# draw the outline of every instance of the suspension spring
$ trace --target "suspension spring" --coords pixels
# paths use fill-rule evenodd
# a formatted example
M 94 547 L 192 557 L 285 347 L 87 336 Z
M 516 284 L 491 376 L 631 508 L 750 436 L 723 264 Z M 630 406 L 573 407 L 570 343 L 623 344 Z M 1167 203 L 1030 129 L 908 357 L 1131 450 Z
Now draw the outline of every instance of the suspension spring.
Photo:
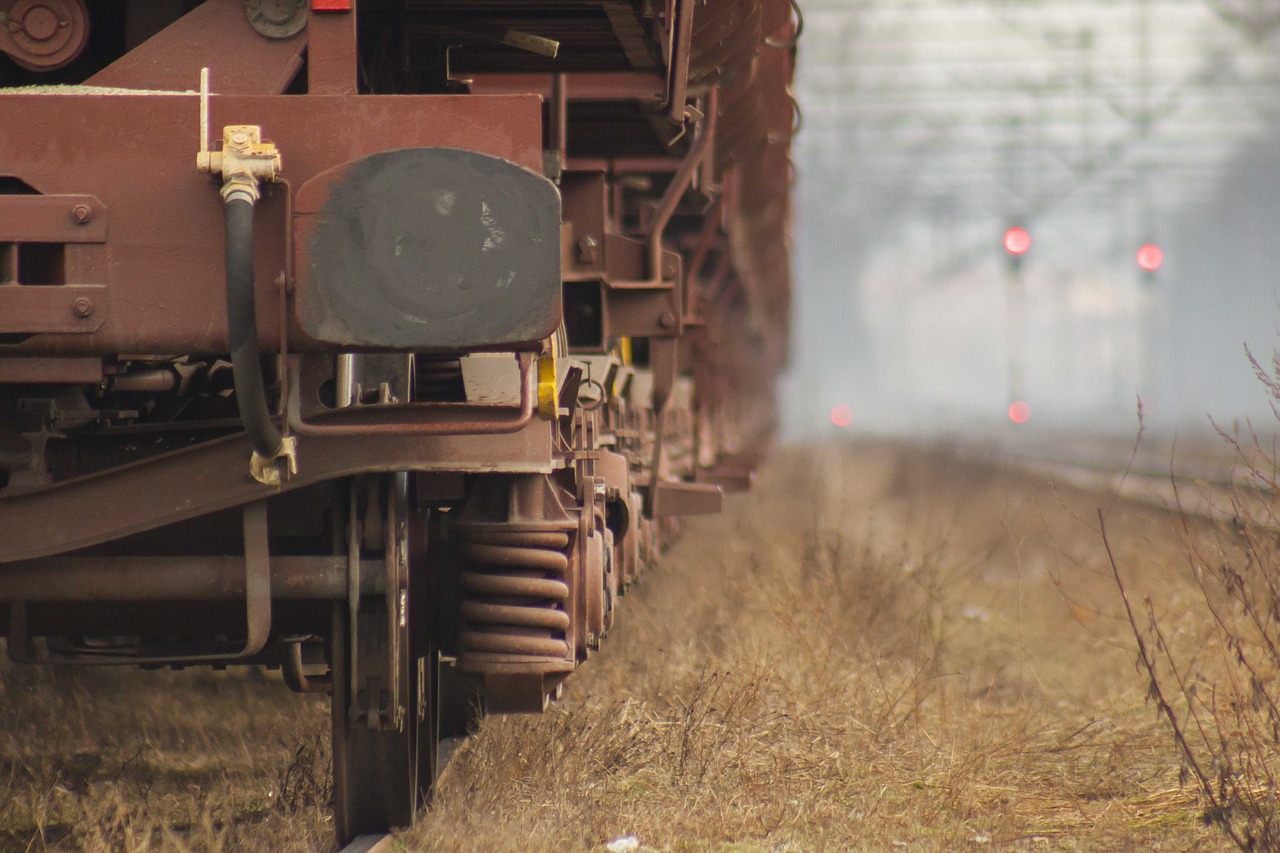
M 466 402 L 466 395 L 461 363 L 458 358 L 432 357 L 420 354 L 415 357 L 415 369 L 416 399 L 426 402 Z
M 568 581 L 570 534 L 562 531 L 513 530 L 506 526 L 466 526 L 455 528 L 460 534 L 461 552 L 468 565 L 460 577 L 462 593 L 460 612 L 463 624 L 459 637 L 459 658 L 464 663 L 495 661 L 537 661 L 570 657 L 568 634 L 571 622 L 568 608 L 570 593 Z

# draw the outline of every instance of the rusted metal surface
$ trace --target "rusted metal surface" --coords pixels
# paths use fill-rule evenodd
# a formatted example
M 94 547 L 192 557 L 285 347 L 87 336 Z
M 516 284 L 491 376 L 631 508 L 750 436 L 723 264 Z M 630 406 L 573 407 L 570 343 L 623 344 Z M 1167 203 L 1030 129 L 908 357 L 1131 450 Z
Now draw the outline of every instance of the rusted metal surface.
M 349 11 L 326 12 L 312 15 L 307 26 L 308 92 L 315 95 L 348 95 L 357 93 L 359 68 L 357 56 L 357 11 L 354 3 Z
M 690 64 L 690 54 L 693 35 L 695 0 L 672 0 L 670 15 L 671 29 L 665 95 L 665 104 L 669 120 L 678 125 L 683 125 L 688 117 L 687 104 Z
M 181 382 L 181 377 L 175 370 L 158 368 L 125 373 L 112 373 L 108 379 L 107 386 L 110 390 L 126 392 L 158 394 L 179 389 Z
M 547 173 L 558 181 L 563 171 L 567 155 L 568 133 L 568 111 L 567 74 L 556 74 L 551 76 L 551 88 L 548 104 L 549 115 L 547 125 L 549 155 L 547 159 Z
M 557 4 L 520 2 L 483 6 L 467 0 L 437 0 L 428 4 L 411 4 L 406 27 L 409 37 L 417 43 L 457 45 L 450 60 L 451 72 L 460 77 L 477 71 L 527 72 L 602 70 L 621 70 L 631 67 L 652 68 L 655 64 L 649 21 L 642 16 L 641 8 L 629 0 L 597 0 Z M 530 51 L 527 46 L 550 40 L 558 44 L 554 59 L 548 50 Z
M 469 77 L 468 88 L 473 94 L 508 94 L 535 93 L 549 99 L 552 95 L 553 76 L 562 77 L 565 96 L 569 101 L 599 101 L 632 100 L 658 104 L 663 96 L 664 79 L 652 72 L 625 71 L 621 72 L 580 72 L 557 75 L 547 74 L 477 74 Z
M 695 483 L 670 482 L 657 484 L 654 489 L 653 508 L 652 516 L 657 517 L 716 514 L 723 510 L 723 494 L 719 484 L 709 482 Z
M 290 426 L 301 435 L 324 436 L 475 436 L 509 434 L 521 431 L 532 422 L 537 406 L 537 385 L 532 354 L 520 353 L 517 357 L 520 380 L 519 405 L 514 411 L 501 406 L 437 403 L 407 403 L 373 406 L 352 406 L 334 410 L 318 421 L 308 421 L 302 417 L 300 404 L 296 397 L 291 398 L 289 409 Z M 295 371 L 291 387 L 295 393 L 301 384 Z
M 752 76 L 752 63 L 761 46 L 761 20 L 765 7 L 777 0 L 710 0 L 697 16 L 690 63 L 690 89 L 697 94 L 718 83 L 732 85 Z
M 716 137 L 718 98 L 714 88 L 708 95 L 706 104 L 708 111 L 692 147 L 685 156 L 679 169 L 664 192 L 649 228 L 649 276 L 655 282 L 661 280 L 664 274 L 662 268 L 663 236 L 670 219 L 696 173 L 712 153 Z
M 491 481 L 480 487 L 451 527 L 460 545 L 463 562 L 460 615 L 464 623 L 458 638 L 459 668 L 482 678 L 490 710 L 513 712 L 539 712 L 578 660 L 585 657 L 588 630 L 584 608 L 584 519 L 594 518 L 589 507 L 584 510 L 560 481 L 545 477 L 523 476 Z
M 603 172 L 568 172 L 562 180 L 562 201 L 565 218 L 571 225 L 568 235 L 571 244 L 564 254 L 563 278 L 567 281 L 597 284 L 604 310 L 599 318 L 601 342 L 623 336 L 672 336 L 679 333 L 681 312 L 675 281 L 679 268 L 679 255 L 667 250 L 661 257 L 659 275 L 652 276 L 653 242 L 644 242 L 614 232 L 618 227 L 608 213 L 610 181 Z
M 251 451 L 246 437 L 237 435 L 35 491 L 0 498 L 0 527 L 8 532 L 0 543 L 0 564 L 60 554 L 244 504 L 276 493 L 251 478 L 245 463 Z M 501 436 L 298 436 L 299 473 L 285 482 L 278 493 L 285 493 L 321 482 L 364 473 L 405 471 L 544 472 L 552 471 L 550 425 L 536 419 L 519 432 Z M 63 523 L 65 518 L 76 518 L 74 527 Z
M 704 465 L 714 469 L 719 454 L 741 452 L 766 440 L 773 423 L 772 384 L 785 362 L 789 289 L 785 233 L 789 221 L 788 188 L 791 172 L 787 156 L 795 111 L 787 89 L 792 52 L 766 46 L 766 37 L 784 45 L 792 27 L 786 2 L 776 9 L 746 2 L 712 2 L 698 12 L 694 54 L 701 58 L 697 90 L 705 93 L 717 79 L 729 90 L 707 112 L 720 123 L 707 156 L 659 161 L 569 158 L 563 186 L 565 217 L 565 279 L 584 292 L 594 292 L 603 309 L 596 338 L 604 343 L 625 334 L 654 340 L 680 334 L 679 357 L 659 359 L 664 364 L 679 363 L 698 377 L 700 399 L 710 426 Z M 620 184 L 632 175 L 669 173 L 678 164 L 691 169 L 700 193 L 711 193 L 715 203 L 699 232 L 679 231 L 665 240 L 664 226 L 684 201 L 689 169 L 681 169 L 654 216 L 641 211 L 649 251 L 666 241 L 685 250 L 690 264 L 680 273 L 680 257 L 663 255 L 661 270 L 641 252 L 634 232 L 623 234 L 617 222 Z M 654 464 L 664 464 L 668 427 L 656 424 Z M 665 366 L 658 373 L 660 390 L 675 372 Z M 725 475 L 724 483 L 743 483 L 745 477 Z M 737 419 L 719 413 L 743 411 Z M 576 83 L 571 76 L 568 86 L 572 98 Z
M 298 693 L 313 694 L 320 694 L 329 693 L 332 688 L 332 681 L 329 673 L 325 673 L 308 675 L 304 669 L 303 652 L 303 642 L 289 642 L 289 650 L 284 659 L 281 670 L 282 678 L 291 690 Z
M 652 173 L 658 175 L 677 172 L 682 161 L 668 158 L 617 157 L 619 158 L 569 158 L 566 162 L 567 171 L 586 172 L 600 172 L 616 178 L 630 174 L 641 174 Z
M 2 358 L 0 362 L 0 384 L 21 383 L 97 384 L 103 380 L 102 360 L 98 358 Z
M 120 602 L 133 601 L 240 601 L 245 599 L 245 558 L 229 556 L 100 556 L 61 556 L 0 565 L 0 601 Z M 273 556 L 270 561 L 271 598 L 289 600 L 344 600 L 348 594 L 346 557 Z M 382 563 L 377 560 L 362 560 L 361 595 L 378 595 L 384 591 Z
M 52 71 L 66 66 L 78 57 L 87 43 L 89 32 L 89 13 L 83 0 L 0 0 L 0 20 L 5 23 L 0 28 L 0 50 L 19 66 L 36 71 Z
M 716 197 L 712 208 L 708 213 L 695 243 L 685 270 L 686 279 L 683 291 L 683 312 L 687 322 L 699 322 L 698 298 L 698 285 L 708 256 L 714 247 L 724 249 L 718 245 L 722 241 L 724 198 L 722 193 Z
M 458 638 L 464 665 L 480 664 L 494 656 L 504 661 L 514 658 L 564 659 L 571 653 L 564 636 L 571 623 L 566 609 L 570 593 L 567 577 L 570 562 L 566 553 L 571 537 L 563 531 L 531 531 L 471 526 L 463 528 L 462 553 L 470 567 L 460 578 L 467 595 L 459 610 L 467 625 Z
M 102 285 L 21 286 L 12 284 L 0 286 L 0 334 L 29 335 L 36 334 L 91 335 L 99 331 L 108 320 L 110 308 L 107 288 Z
M 126 662 L 137 664 L 155 664 L 177 662 L 186 664 L 204 661 L 225 662 L 253 658 L 262 652 L 271 636 L 272 620 L 271 577 L 266 499 L 260 499 L 241 507 L 244 551 L 242 580 L 245 630 L 243 645 L 212 649 L 201 641 L 189 647 L 180 642 L 158 649 L 143 648 L 135 639 L 124 639 L 77 649 L 72 643 L 62 644 L 46 643 L 44 647 L 37 647 L 28 631 L 27 608 L 29 601 L 16 601 L 11 604 L 7 638 L 7 651 L 14 661 L 29 663 L 37 662 L 75 664 Z
M 305 33 L 283 40 L 265 38 L 254 31 L 246 15 L 243 0 L 206 0 L 180 19 L 85 81 L 85 85 L 176 92 L 192 91 L 197 87 L 201 68 L 210 68 L 215 93 L 226 95 L 270 95 L 284 92 L 302 65 L 302 56 L 307 44 Z
M 0 307 L 9 333 L 36 333 L 32 339 L 8 348 L 10 354 L 80 355 L 125 352 L 221 352 L 228 348 L 222 275 L 222 204 L 215 187 L 192 167 L 198 136 L 197 98 L 177 96 L 0 95 L 0 126 L 24 127 L 24 134 L 0 134 L 0 161 L 8 172 L 46 194 L 82 194 L 99 199 L 112 213 L 107 243 L 69 243 L 64 248 L 68 282 L 106 285 L 89 320 L 70 317 L 67 299 L 57 293 L 3 298 L 36 301 Z M 390 148 L 462 147 L 499 157 L 533 170 L 541 169 L 540 108 L 537 96 L 275 97 L 214 96 L 210 101 L 214 126 L 261 120 L 265 135 L 284 151 L 285 175 L 295 188 L 326 169 Z M 279 349 L 279 308 L 286 253 L 284 187 L 273 187 L 259 203 L 255 247 L 259 340 L 265 352 Z M 31 138 L 59 139 L 61 157 L 53 160 Z M 110 141 L 111 168 L 102 167 L 103 140 Z M 12 239 L 0 230 L 0 244 Z
M 107 210 L 102 202 L 92 196 L 68 194 L 64 195 L 0 195 L 0 233 L 4 241 L 48 243 L 103 243 L 107 240 L 108 226 Z

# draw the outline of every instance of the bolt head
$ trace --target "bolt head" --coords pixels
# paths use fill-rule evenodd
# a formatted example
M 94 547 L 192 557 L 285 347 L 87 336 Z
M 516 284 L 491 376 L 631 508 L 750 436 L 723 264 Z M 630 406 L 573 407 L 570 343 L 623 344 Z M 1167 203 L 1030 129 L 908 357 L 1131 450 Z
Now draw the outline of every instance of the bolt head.
M 665 328 L 669 328 L 674 326 L 676 318 L 671 312 L 664 312 L 659 318 L 659 325 Z
M 85 224 L 89 222 L 92 217 L 92 210 L 88 205 L 82 204 L 78 204 L 73 207 L 71 212 L 72 218 L 77 224 Z
M 90 299 L 83 297 L 78 297 L 73 304 L 73 313 L 78 317 L 85 318 L 90 316 L 93 312 L 93 305 Z

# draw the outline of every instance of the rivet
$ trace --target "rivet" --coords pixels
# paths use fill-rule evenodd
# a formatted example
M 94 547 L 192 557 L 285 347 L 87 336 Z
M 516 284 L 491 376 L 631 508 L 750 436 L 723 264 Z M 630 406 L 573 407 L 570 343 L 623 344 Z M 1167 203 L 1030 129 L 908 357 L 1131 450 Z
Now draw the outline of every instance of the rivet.
M 88 205 L 82 204 L 77 204 L 72 209 L 71 214 L 74 221 L 78 224 L 85 224 L 89 222 L 92 217 L 92 210 Z

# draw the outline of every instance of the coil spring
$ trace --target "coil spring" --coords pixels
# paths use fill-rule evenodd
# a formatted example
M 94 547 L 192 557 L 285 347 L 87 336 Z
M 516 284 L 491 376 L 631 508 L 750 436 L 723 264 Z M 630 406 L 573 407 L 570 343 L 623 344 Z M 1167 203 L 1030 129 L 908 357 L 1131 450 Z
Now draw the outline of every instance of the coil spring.
M 416 395 L 419 400 L 430 402 L 465 402 L 466 398 L 461 363 L 457 358 L 446 358 L 417 355 L 415 359 L 415 371 Z
M 461 575 L 462 599 L 459 610 L 464 622 L 459 638 L 459 656 L 464 662 L 514 658 L 533 659 L 566 659 L 570 648 L 566 635 L 571 624 L 567 609 L 570 591 L 567 583 L 569 534 L 561 531 L 528 531 L 472 527 L 461 529 L 461 551 L 469 566 Z

